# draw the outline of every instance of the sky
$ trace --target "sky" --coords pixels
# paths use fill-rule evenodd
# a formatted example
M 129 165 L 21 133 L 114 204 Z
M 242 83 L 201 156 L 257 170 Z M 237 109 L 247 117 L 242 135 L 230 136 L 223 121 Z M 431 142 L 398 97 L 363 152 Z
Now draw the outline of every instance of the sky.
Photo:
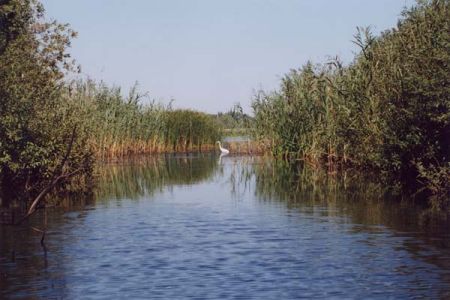
M 357 49 L 351 41 L 357 26 L 371 26 L 375 34 L 395 26 L 403 8 L 415 4 L 412 0 L 185 0 L 43 0 L 47 18 L 70 24 L 79 35 L 72 43 L 71 54 L 82 67 L 82 76 L 122 87 L 125 92 L 138 81 L 140 91 L 149 93 L 151 99 L 167 103 L 172 99 L 174 108 L 190 108 L 210 113 L 226 112 L 238 101 L 247 113 L 251 113 L 251 99 L 257 89 L 269 91 L 276 89 L 283 75 L 291 69 L 300 67 L 308 61 L 323 62 L 330 57 L 337 55 L 349 63 Z

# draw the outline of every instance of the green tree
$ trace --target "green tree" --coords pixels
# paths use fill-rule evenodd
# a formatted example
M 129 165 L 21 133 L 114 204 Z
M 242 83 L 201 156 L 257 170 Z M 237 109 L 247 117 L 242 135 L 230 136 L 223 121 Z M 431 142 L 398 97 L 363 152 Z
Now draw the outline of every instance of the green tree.
M 90 152 L 86 145 L 86 130 L 76 107 L 71 101 L 67 101 L 64 78 L 65 73 L 75 70 L 75 65 L 67 52 L 71 39 L 77 35 L 67 24 L 60 24 L 55 21 L 47 22 L 44 18 L 44 8 L 37 0 L 2 0 L 0 4 L 0 155 L 0 181 L 1 197 L 3 201 L 19 196 L 36 193 L 60 175 L 72 173 L 80 168 L 84 169 L 90 165 Z

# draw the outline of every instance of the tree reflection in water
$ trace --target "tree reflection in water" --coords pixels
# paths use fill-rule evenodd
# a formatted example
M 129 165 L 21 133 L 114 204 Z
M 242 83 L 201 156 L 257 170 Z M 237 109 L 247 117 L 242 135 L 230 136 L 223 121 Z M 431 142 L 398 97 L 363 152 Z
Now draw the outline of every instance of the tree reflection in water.
M 337 239 L 356 238 L 348 248 L 357 247 L 359 256 L 347 258 L 370 276 L 375 263 L 358 250 L 369 249 L 372 253 L 399 251 L 408 257 L 406 261 L 395 262 L 398 269 L 388 271 L 397 280 L 401 280 L 402 274 L 428 266 L 426 270 L 439 270 L 436 282 L 450 285 L 450 259 L 449 219 L 424 217 L 424 208 L 405 199 L 399 199 L 389 194 L 388 189 L 365 174 L 351 173 L 338 173 L 330 175 L 325 171 L 261 157 L 241 156 L 228 156 L 220 158 L 212 154 L 158 156 L 134 159 L 129 161 L 101 166 L 97 170 L 97 184 L 90 192 L 53 199 L 59 206 L 48 211 L 49 234 L 47 240 L 47 249 L 40 248 L 40 235 L 31 230 L 30 226 L 42 226 L 42 211 L 22 227 L 4 227 L 0 232 L 0 291 L 8 291 L 3 295 L 18 295 L 25 290 L 29 293 L 37 293 L 43 297 L 65 297 L 71 284 L 84 282 L 79 277 L 73 277 L 74 265 L 84 262 L 73 258 L 97 257 L 95 248 L 110 230 L 110 226 L 125 226 L 110 234 L 114 239 L 108 253 L 121 261 L 123 255 L 115 252 L 118 248 L 130 251 L 127 244 L 122 245 L 119 241 L 121 234 L 136 236 L 139 228 L 148 234 L 162 232 L 167 227 L 180 230 L 179 235 L 183 236 L 187 230 L 184 223 L 178 227 L 172 227 L 180 216 L 195 229 L 199 219 L 212 221 L 201 228 L 215 237 L 217 227 L 239 238 L 246 237 L 230 229 L 228 222 L 216 223 L 215 217 L 207 214 L 212 211 L 220 214 L 223 207 L 224 220 L 235 219 L 254 226 L 251 220 L 236 219 L 235 209 L 245 207 L 250 216 L 256 217 L 255 210 L 268 208 L 267 212 L 281 222 L 289 215 L 292 222 L 294 237 L 315 235 L 325 237 L 323 248 L 329 247 L 327 239 L 333 239 L 326 230 L 321 232 L 322 224 L 327 224 L 336 229 Z M 208 199 L 196 194 L 200 190 L 212 190 L 217 199 Z M 146 261 L 151 261 L 154 254 L 143 252 L 142 247 L 136 247 L 133 253 L 146 256 Z M 309 251 L 307 247 L 292 241 L 293 252 Z M 150 243 L 152 239 L 136 240 L 128 238 L 132 245 Z M 194 207 L 173 205 L 173 201 L 180 203 L 190 202 L 200 204 Z M 170 236 L 153 236 L 156 244 L 161 237 L 161 243 L 167 239 L 171 240 Z M 229 203 L 230 198 L 239 201 L 246 201 L 230 208 Z M 163 197 L 167 191 L 182 198 L 172 199 Z M 449 292 L 441 286 L 436 291 Z M 183 206 L 187 211 L 175 211 Z M 140 207 L 146 208 L 140 216 Z M 316 244 L 322 247 L 322 241 L 318 240 Z M 146 222 L 150 222 L 153 226 L 146 226 Z M 83 243 L 91 244 L 91 249 Z M 99 261 L 89 261 L 93 265 Z M 176 189 L 181 186 L 189 189 Z

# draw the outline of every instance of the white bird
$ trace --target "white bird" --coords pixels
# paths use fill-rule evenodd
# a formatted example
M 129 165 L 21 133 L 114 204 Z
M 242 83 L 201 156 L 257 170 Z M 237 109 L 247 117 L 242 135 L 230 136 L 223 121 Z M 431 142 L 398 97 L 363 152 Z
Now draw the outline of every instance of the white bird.
M 219 147 L 222 154 L 229 154 L 229 150 L 224 148 L 222 148 L 221 143 L 220 141 L 215 142 L 219 144 Z

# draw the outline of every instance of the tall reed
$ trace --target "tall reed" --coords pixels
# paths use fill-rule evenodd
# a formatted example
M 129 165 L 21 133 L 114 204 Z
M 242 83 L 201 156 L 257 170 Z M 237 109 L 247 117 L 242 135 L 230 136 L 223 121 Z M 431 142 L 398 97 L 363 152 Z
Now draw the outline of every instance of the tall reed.
M 205 150 L 214 146 L 214 142 L 220 137 L 220 130 L 218 125 L 211 116 L 204 113 L 190 110 L 173 110 L 170 105 L 165 105 L 151 101 L 143 103 L 147 95 L 139 93 L 136 85 L 131 89 L 127 97 L 123 96 L 119 87 L 109 87 L 102 83 L 98 84 L 92 81 L 83 82 L 78 80 L 67 87 L 68 101 L 72 101 L 74 105 L 79 107 L 79 113 L 90 133 L 90 143 L 97 157 L 104 160 L 116 157 L 121 157 L 132 154 L 157 153 L 163 152 Z
M 358 28 L 353 41 L 361 50 L 347 67 L 337 58 L 322 64 L 307 63 L 300 69 L 291 71 L 285 75 L 278 90 L 272 93 L 258 92 L 253 102 L 255 118 L 255 132 L 258 139 L 268 141 L 274 154 L 278 156 L 305 160 L 314 164 L 326 163 L 331 169 L 338 163 L 377 170 L 393 179 L 399 180 L 405 188 L 423 192 L 435 199 L 433 205 L 441 207 L 449 204 L 450 184 L 450 79 L 450 48 L 449 1 L 443 0 L 419 1 L 413 8 L 404 10 L 396 28 L 384 32 L 378 37 L 372 35 L 368 28 Z

